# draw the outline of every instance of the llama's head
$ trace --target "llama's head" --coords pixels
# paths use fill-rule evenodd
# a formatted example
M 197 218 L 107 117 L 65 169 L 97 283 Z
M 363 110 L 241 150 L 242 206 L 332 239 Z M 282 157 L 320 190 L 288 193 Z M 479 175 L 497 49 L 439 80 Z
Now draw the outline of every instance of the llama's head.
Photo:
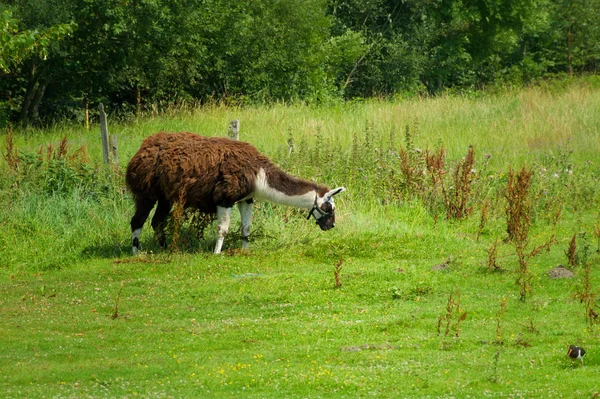
M 345 190 L 344 186 L 328 191 L 323 197 L 316 196 L 314 204 L 307 217 L 307 221 L 312 216 L 315 218 L 316 222 L 322 230 L 328 230 L 334 227 L 335 219 L 335 206 L 333 197 Z

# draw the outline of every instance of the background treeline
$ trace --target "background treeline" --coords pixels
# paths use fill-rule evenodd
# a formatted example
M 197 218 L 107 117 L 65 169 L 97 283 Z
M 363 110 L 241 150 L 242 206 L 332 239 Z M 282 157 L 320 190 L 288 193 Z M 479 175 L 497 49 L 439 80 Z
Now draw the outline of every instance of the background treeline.
M 557 74 L 597 73 L 600 59 L 600 0 L 260 0 L 242 1 L 220 0 L 2 0 L 0 7 L 0 126 L 17 122 L 28 125 L 66 118 L 84 120 L 86 105 L 93 109 L 101 101 L 121 115 L 131 115 L 184 102 L 225 101 L 229 103 L 300 100 L 311 102 L 362 97 L 435 93 L 448 90 L 473 90 L 492 85 L 519 85 Z

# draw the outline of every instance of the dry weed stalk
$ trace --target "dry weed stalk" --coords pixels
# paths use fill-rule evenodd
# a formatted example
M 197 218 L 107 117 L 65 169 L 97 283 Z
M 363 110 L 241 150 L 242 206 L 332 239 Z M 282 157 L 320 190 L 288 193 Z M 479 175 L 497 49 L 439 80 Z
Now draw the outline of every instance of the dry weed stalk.
M 528 261 L 531 256 L 525 253 L 524 249 L 521 245 L 517 244 L 516 249 L 518 260 L 517 275 L 516 284 L 518 284 L 520 288 L 520 297 L 521 301 L 525 301 L 528 295 L 532 293 L 531 281 L 533 277 L 532 273 L 529 269 Z
M 17 151 L 14 144 L 14 137 L 12 127 L 10 127 L 8 135 L 6 136 L 4 145 L 6 152 L 4 157 L 11 170 L 16 170 L 20 161 Z
M 445 149 L 442 147 L 432 153 L 426 150 L 425 159 L 427 170 L 431 177 L 433 190 L 439 186 L 441 190 L 444 205 L 446 210 L 447 218 L 460 219 L 464 218 L 472 211 L 468 204 L 471 194 L 471 185 L 473 173 L 474 159 L 474 154 L 473 147 L 470 146 L 466 156 L 458 163 L 452 175 L 451 189 L 447 188 L 447 184 L 444 180 L 445 171 L 444 167 Z
M 506 194 L 507 204 L 506 212 L 507 220 L 507 231 L 509 240 L 511 240 L 522 243 L 526 241 L 529 233 L 531 206 L 529 196 L 529 190 L 531 186 L 531 179 L 533 175 L 533 170 L 527 170 L 523 165 L 521 172 L 515 173 L 511 168 L 508 175 L 508 182 Z
M 581 278 L 581 285 L 577 287 L 577 291 L 575 295 L 575 298 L 580 300 L 580 303 L 583 303 L 585 308 L 585 317 L 591 330 L 595 326 L 593 325 L 600 323 L 598 311 L 599 311 L 600 307 L 597 303 L 596 297 L 598 296 L 598 292 L 595 291 L 592 285 L 592 277 L 591 279 L 592 269 L 591 264 L 587 263 L 583 270 L 583 274 Z
M 343 285 L 340 279 L 340 275 L 342 268 L 343 260 L 341 256 L 339 260 L 334 266 L 334 268 L 335 288 L 339 288 Z
M 562 207 L 558 207 L 556 211 L 557 212 L 554 212 L 552 219 L 552 226 L 553 232 L 556 228 L 556 226 L 562 215 Z
M 507 230 L 510 239 L 512 239 L 515 245 L 515 249 L 518 259 L 517 278 L 516 282 L 520 288 L 520 300 L 525 301 L 528 294 L 532 292 L 531 284 L 532 274 L 529 269 L 528 260 L 540 252 L 543 246 L 537 247 L 529 253 L 525 252 L 529 243 L 529 232 L 531 225 L 531 205 L 529 197 L 529 191 L 533 174 L 532 170 L 527 170 L 524 165 L 520 173 L 516 173 L 511 169 L 508 176 L 507 199 Z
M 46 148 L 46 161 L 50 161 L 54 159 L 60 160 L 65 158 L 68 152 L 68 140 L 65 135 L 61 140 L 57 148 L 54 147 L 52 143 L 49 143 Z M 41 147 L 39 152 L 38 150 L 38 154 L 41 154 Z
M 423 185 L 423 159 L 420 153 L 415 148 L 412 139 L 412 134 L 409 126 L 407 124 L 405 132 L 405 147 L 400 147 L 398 155 L 399 155 L 400 165 L 400 172 L 403 178 L 408 193 L 412 195 L 417 194 L 422 194 L 424 188 Z
M 444 166 L 445 166 L 445 156 L 446 152 L 445 147 L 441 146 L 433 152 L 431 152 L 427 149 L 425 152 L 424 157 L 425 166 L 427 174 L 430 178 L 430 186 L 428 189 L 428 195 L 434 198 L 440 197 L 439 193 L 440 191 L 444 192 L 444 177 L 446 173 Z M 437 210 L 433 210 L 436 212 L 435 218 L 437 223 Z M 440 196 L 444 199 L 444 194 Z M 423 200 L 428 200 L 425 196 Z
M 489 211 L 489 207 L 490 203 L 489 198 L 486 197 L 482 205 L 481 211 L 480 222 L 478 227 L 478 231 L 476 237 L 477 241 L 479 238 L 487 222 Z
M 53 157 L 54 152 L 54 148 L 51 142 L 46 147 L 46 161 L 50 161 Z M 40 151 L 41 153 L 41 148 Z
M 461 219 L 469 214 L 472 209 L 467 205 L 470 198 L 474 163 L 474 151 L 472 146 L 469 146 L 467 154 L 458 164 L 453 174 L 454 189 L 448 199 L 446 199 L 447 207 L 451 217 L 455 219 Z
M 576 267 L 576 255 L 577 251 L 576 234 L 574 234 L 570 242 L 569 247 L 565 252 L 569 266 L 573 269 Z
M 446 324 L 444 334 L 446 338 L 450 332 L 452 328 L 453 316 L 456 312 L 456 320 L 454 323 L 455 338 L 459 338 L 460 332 L 460 323 L 466 319 L 467 315 L 466 311 L 463 312 L 460 306 L 460 291 L 451 292 L 448 299 L 446 307 L 446 313 L 438 318 L 437 331 L 439 336 L 441 333 L 442 324 L 445 320 Z
M 207 214 L 193 208 L 186 208 L 185 205 L 186 190 L 184 189 L 179 194 L 179 200 L 175 202 L 169 219 L 169 226 L 172 236 L 169 251 L 172 253 L 178 249 L 181 241 L 185 244 L 185 240 L 181 239 L 181 230 L 184 223 L 185 222 L 189 223 L 188 227 L 194 231 L 197 239 L 199 240 L 204 239 L 204 235 L 206 228 L 216 220 L 216 214 Z
M 49 161 L 54 160 L 61 160 L 65 159 L 71 161 L 80 161 L 83 163 L 89 162 L 89 157 L 85 145 L 83 145 L 69 157 L 68 154 L 69 148 L 69 144 L 67 136 L 64 136 L 56 147 L 50 142 L 45 148 L 46 155 L 45 160 L 49 162 Z M 43 154 L 44 150 L 44 146 L 41 146 L 38 150 L 38 160 L 43 161 L 44 159 Z
M 37 160 L 40 165 L 46 163 L 46 165 L 51 165 L 54 161 L 63 162 L 68 166 L 79 169 L 85 165 L 89 165 L 92 161 L 85 144 L 83 144 L 75 151 L 69 155 L 69 144 L 68 137 L 64 136 L 56 147 L 51 143 L 45 145 L 41 145 L 37 151 Z
M 171 253 L 175 252 L 178 248 L 181 229 L 184 220 L 185 212 L 185 207 L 186 189 L 181 189 L 179 195 L 179 200 L 173 205 L 173 209 L 171 213 L 172 231 L 172 237 L 171 244 L 169 248 Z M 160 239 L 164 240 L 164 237 L 160 237 Z
M 502 268 L 498 265 L 497 260 L 497 252 L 498 252 L 497 248 L 499 241 L 497 238 L 496 241 L 492 244 L 490 248 L 487 249 L 488 258 L 487 261 L 487 265 L 488 271 L 498 271 Z
M 415 185 L 416 180 L 417 168 L 412 164 L 410 156 L 407 150 L 401 147 L 399 150 L 400 167 L 400 171 L 404 179 L 405 183 L 409 190 Z
M 583 274 L 580 279 L 580 285 L 577 286 L 574 297 L 584 304 L 585 308 L 585 317 L 591 330 L 595 325 L 600 323 L 600 316 L 597 311 L 600 311 L 600 307 L 597 302 L 597 298 L 600 293 L 593 287 L 592 278 L 592 272 L 593 270 L 592 263 L 589 258 L 590 248 L 590 244 L 586 241 L 584 232 L 582 236 L 583 245 L 580 253 L 576 258 L 576 264 L 583 266 Z
M 119 307 L 121 294 L 123 290 L 125 283 L 125 281 L 121 281 L 120 288 L 117 294 L 117 296 L 115 300 L 115 310 L 112 316 L 111 315 L 112 319 L 115 319 L 119 317 Z
M 497 314 L 497 319 L 496 338 L 496 342 L 499 344 L 503 344 L 502 338 L 501 325 L 501 318 L 504 313 L 505 313 L 506 309 L 507 298 L 504 298 L 501 303 L 499 312 Z
M 189 220 L 190 227 L 195 231 L 197 240 L 200 240 L 204 238 L 204 233 L 206 228 L 213 223 L 216 219 L 216 215 L 204 213 L 192 208 L 188 208 L 184 217 L 185 219 Z
M 432 182 L 432 187 L 435 188 L 439 184 L 443 184 L 443 177 L 446 173 L 444 168 L 446 151 L 444 147 L 440 146 L 435 152 L 429 152 L 429 150 L 426 150 L 425 155 L 425 161 L 428 174 L 431 176 Z
M 57 150 L 53 156 L 57 159 L 63 159 L 67 156 L 68 150 L 68 141 L 67 136 L 64 136 L 60 142 Z
M 494 360 L 492 366 L 492 374 L 489 378 L 489 381 L 493 383 L 497 383 L 499 382 L 498 369 L 499 360 L 501 351 L 497 349 L 496 355 L 495 353 Z
M 517 278 L 516 282 L 520 288 L 520 300 L 525 301 L 528 294 L 531 294 L 531 284 L 532 274 L 529 268 L 528 262 L 530 258 L 536 256 L 544 250 L 549 251 L 551 244 L 555 242 L 554 234 L 546 243 L 534 248 L 529 252 L 526 251 L 529 244 L 529 231 L 531 224 L 530 216 L 531 212 L 531 205 L 529 195 L 529 191 L 533 174 L 533 170 L 527 170 L 524 165 L 522 170 L 516 174 L 511 168 L 509 172 L 507 190 L 505 195 L 507 200 L 506 214 L 507 216 L 507 231 L 509 239 L 513 241 L 518 259 Z
M 91 159 L 88 153 L 87 148 L 84 143 L 77 151 L 75 151 L 69 158 L 70 162 L 91 163 Z

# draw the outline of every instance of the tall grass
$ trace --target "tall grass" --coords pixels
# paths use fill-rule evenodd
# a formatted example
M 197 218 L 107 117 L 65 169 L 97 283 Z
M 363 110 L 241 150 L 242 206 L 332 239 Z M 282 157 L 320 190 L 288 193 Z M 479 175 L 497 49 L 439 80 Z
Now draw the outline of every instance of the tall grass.
M 573 236 L 598 231 L 600 194 L 598 133 L 600 96 L 583 81 L 574 85 L 538 88 L 473 97 L 424 98 L 401 101 L 370 101 L 312 107 L 298 104 L 250 108 L 211 107 L 170 110 L 159 117 L 109 125 L 111 133 L 119 135 L 121 171 L 102 166 L 98 132 L 67 124 L 44 130 L 15 131 L 13 144 L 2 147 L 0 174 L 0 333 L 0 390 L 7 397 L 375 397 L 593 397 L 596 391 L 598 259 L 591 242 L 573 249 L 572 258 L 583 260 L 575 271 L 578 280 L 549 280 L 547 270 L 563 262 Z M 214 227 L 198 240 L 191 221 L 177 230 L 180 252 L 160 251 L 147 225 L 141 238 L 145 255 L 131 257 L 129 222 L 134 207 L 123 185 L 122 169 L 146 136 L 162 129 L 225 136 L 230 119 L 241 119 L 241 138 L 253 143 L 290 173 L 349 189 L 336 198 L 336 228 L 324 233 L 306 220 L 304 211 L 258 202 L 250 252 L 238 251 L 242 244 L 233 232 L 222 256 L 213 256 Z M 509 168 L 533 170 L 529 191 L 528 234 L 522 244 L 531 251 L 554 237 L 558 240 L 548 253 L 528 257 L 525 271 L 507 234 L 506 197 Z M 572 369 L 566 355 L 566 342 L 581 345 L 588 350 L 585 367 Z M 519 301 L 518 271 L 527 279 L 527 302 Z M 82 145 L 90 157 L 74 156 Z M 235 211 L 232 231 L 240 223 Z
M 399 101 L 373 101 L 340 103 L 319 107 L 296 104 L 241 108 L 216 105 L 191 109 L 167 110 L 162 116 L 124 123 L 112 122 L 110 132 L 119 135 L 121 171 L 145 137 L 157 131 L 191 131 L 206 135 L 224 136 L 230 119 L 241 120 L 241 138 L 254 144 L 290 173 L 336 186 L 344 185 L 350 189 L 340 200 L 340 218 L 360 219 L 360 215 L 387 205 L 419 202 L 434 221 L 455 206 L 460 206 L 460 214 L 480 213 L 478 205 L 488 200 L 491 217 L 503 215 L 499 204 L 506 181 L 506 169 L 524 164 L 536 165 L 534 217 L 549 219 L 564 206 L 592 204 L 597 200 L 598 167 L 593 155 L 600 152 L 600 93 L 583 81 L 557 90 L 534 88 L 470 98 L 446 96 Z M 42 130 L 14 131 L 11 149 L 22 161 L 17 169 L 9 164 L 8 147 L 0 164 L 4 177 L 0 181 L 6 200 L 1 208 L 6 229 L 19 238 L 24 220 L 29 220 L 33 234 L 7 242 L 7 263 L 36 268 L 62 266 L 90 248 L 103 253 L 118 254 L 127 251 L 128 221 L 133 207 L 123 187 L 122 175 L 111 176 L 102 166 L 100 144 L 97 129 L 86 130 L 78 126 L 65 124 Z M 264 237 L 286 235 L 278 223 L 282 218 L 298 228 L 304 228 L 299 211 L 263 205 L 258 207 L 256 228 Z M 424 153 L 443 148 L 442 169 L 428 171 L 439 176 L 458 176 L 461 160 L 470 145 L 473 149 L 472 170 L 460 171 L 461 180 L 469 182 L 432 180 L 426 174 Z M 408 154 L 420 186 L 415 189 L 403 173 L 402 150 Z M 67 137 L 69 156 L 57 160 L 55 153 Z M 34 240 L 46 240 L 61 245 L 58 251 L 49 245 L 36 246 Z M 454 205 L 443 194 L 448 191 L 461 201 Z M 456 191 L 461 184 L 469 189 L 469 193 Z M 86 157 L 75 156 L 80 146 Z M 46 256 L 41 247 L 47 248 L 53 256 Z M 68 164 L 68 157 L 78 162 Z
M 110 133 L 119 135 L 121 158 L 126 161 L 137 149 L 143 138 L 157 131 L 189 131 L 207 135 L 225 135 L 230 119 L 241 120 L 241 138 L 254 144 L 269 155 L 273 155 L 279 146 L 284 144 L 290 132 L 298 142 L 303 137 L 309 142 L 319 132 L 324 139 L 337 140 L 344 149 L 350 146 L 354 135 L 363 133 L 367 124 L 376 132 L 387 135 L 392 131 L 400 138 L 406 125 L 417 126 L 418 135 L 414 138 L 416 147 L 433 148 L 441 141 L 447 149 L 450 158 L 455 159 L 462 156 L 468 146 L 472 144 L 479 154 L 492 154 L 490 161 L 493 167 L 506 170 L 508 166 L 533 161 L 540 152 L 552 150 L 569 140 L 577 161 L 592 159 L 600 148 L 600 116 L 597 110 L 600 103 L 600 91 L 594 79 L 561 86 L 539 87 L 468 97 L 445 96 L 393 101 L 373 100 L 318 106 L 278 104 L 244 108 L 213 105 L 200 108 L 168 109 L 159 117 L 121 123 L 115 121 L 109 125 Z M 66 135 L 74 145 L 86 144 L 96 160 L 101 160 L 99 129 L 93 125 L 89 132 L 82 126 L 64 124 L 41 130 L 31 129 L 24 132 L 17 131 L 15 135 L 17 147 L 35 151 L 41 143 L 59 142 Z

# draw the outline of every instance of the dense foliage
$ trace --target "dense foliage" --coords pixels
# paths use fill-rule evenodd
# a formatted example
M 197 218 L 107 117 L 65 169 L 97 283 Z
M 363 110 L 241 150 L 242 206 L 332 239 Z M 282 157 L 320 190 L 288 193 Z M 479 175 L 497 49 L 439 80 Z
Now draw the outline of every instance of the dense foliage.
M 15 120 L 25 125 L 63 117 L 83 119 L 85 108 L 103 102 L 125 115 L 184 101 L 201 102 L 216 100 L 235 102 L 286 100 L 320 101 L 329 99 L 431 93 L 449 89 L 475 89 L 492 84 L 521 84 L 553 74 L 596 73 L 600 56 L 600 0 L 304 0 L 258 0 L 247 2 L 212 0 L 5 0 L 0 7 L 2 26 L 0 34 L 0 126 Z

